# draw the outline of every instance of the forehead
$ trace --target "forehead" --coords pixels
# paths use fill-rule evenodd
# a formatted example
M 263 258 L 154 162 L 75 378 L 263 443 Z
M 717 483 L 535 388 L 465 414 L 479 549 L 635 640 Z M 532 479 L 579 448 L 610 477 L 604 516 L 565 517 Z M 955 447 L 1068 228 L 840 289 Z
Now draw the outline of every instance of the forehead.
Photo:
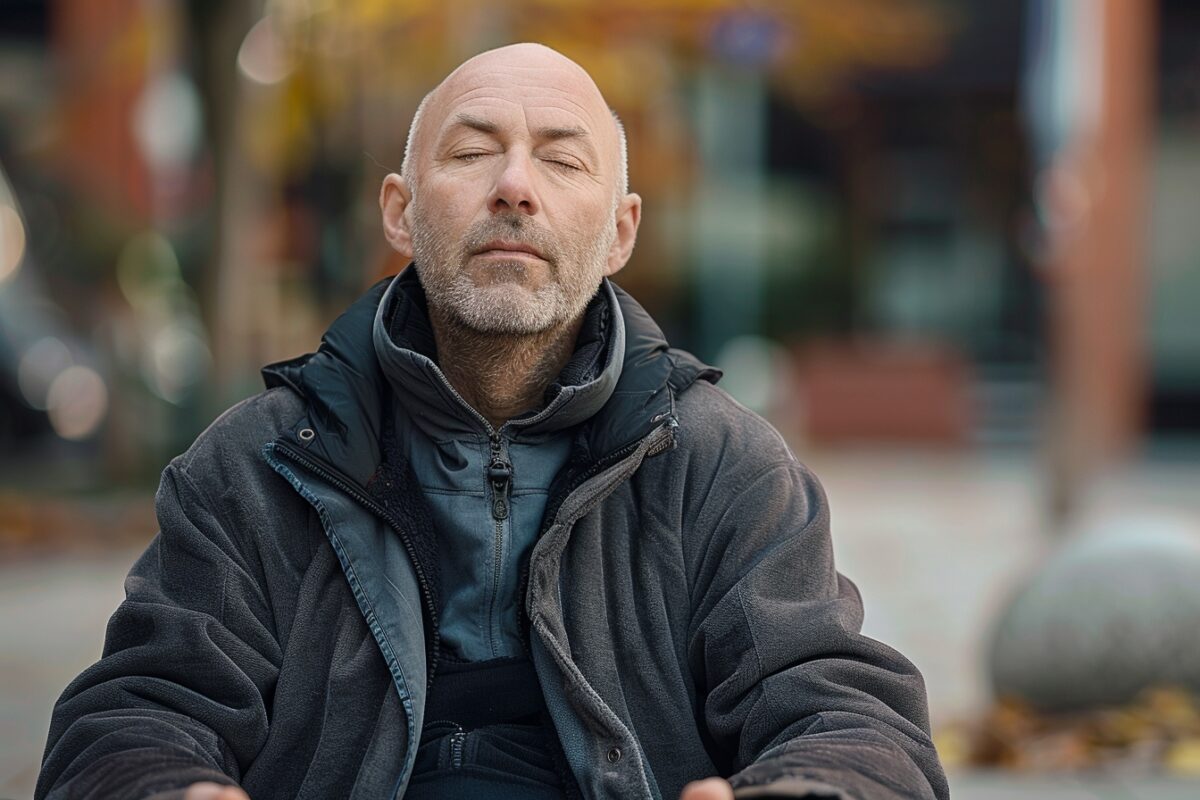
M 600 142 L 615 143 L 615 127 L 603 97 L 589 76 L 575 64 L 556 54 L 544 57 L 504 58 L 488 58 L 484 55 L 466 63 L 448 77 L 436 91 L 427 114 L 427 132 L 435 143 L 460 115 L 479 116 L 507 129 L 516 128 L 532 131 L 543 127 L 581 127 Z

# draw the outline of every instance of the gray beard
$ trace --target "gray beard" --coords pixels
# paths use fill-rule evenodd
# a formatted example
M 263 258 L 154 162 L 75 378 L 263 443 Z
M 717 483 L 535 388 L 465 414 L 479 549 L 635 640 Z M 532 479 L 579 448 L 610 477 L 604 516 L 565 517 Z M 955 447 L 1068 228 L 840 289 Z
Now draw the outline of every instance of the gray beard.
M 583 312 L 603 278 L 608 252 L 617 234 L 613 222 L 593 236 L 581 233 L 560 246 L 547 232 L 527 217 L 516 214 L 492 217 L 470 227 L 462 241 L 451 241 L 439 226 L 427 218 L 414 198 L 412 243 L 414 263 L 430 303 L 459 325 L 478 333 L 525 336 L 544 332 L 576 320 Z M 478 287 L 464 269 L 472 254 L 494 239 L 504 239 L 534 246 L 551 267 L 551 282 L 532 291 L 518 283 L 527 266 L 519 260 L 491 264 L 490 270 L 511 271 L 513 280 Z

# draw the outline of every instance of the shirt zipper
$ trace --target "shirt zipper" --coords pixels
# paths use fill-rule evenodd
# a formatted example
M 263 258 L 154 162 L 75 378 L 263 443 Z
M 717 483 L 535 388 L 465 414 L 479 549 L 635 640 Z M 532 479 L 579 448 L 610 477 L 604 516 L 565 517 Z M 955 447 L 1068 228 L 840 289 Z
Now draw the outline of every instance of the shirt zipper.
M 505 522 L 510 516 L 510 494 L 513 473 L 512 464 L 503 454 L 501 436 L 496 430 L 489 435 L 491 454 L 487 475 L 492 491 L 492 499 L 491 508 L 494 524 L 493 583 L 489 607 L 488 624 L 491 628 L 499 593 L 499 586 L 501 581 Z M 497 656 L 495 632 L 488 630 L 493 650 L 493 656 Z
M 492 491 L 491 511 L 494 523 L 493 532 L 493 583 L 487 617 L 488 639 L 492 649 L 493 656 L 497 656 L 495 631 L 491 630 L 501 581 L 504 535 L 504 521 L 510 516 L 510 491 L 512 483 L 512 465 L 504 456 L 502 450 L 502 430 L 512 422 L 506 422 L 497 429 L 488 420 L 466 401 L 435 363 L 432 370 L 445 390 L 482 426 L 489 440 L 491 456 L 487 471 L 487 479 Z M 527 425 L 538 421 L 552 410 L 548 407 L 532 418 L 520 421 L 520 425 Z

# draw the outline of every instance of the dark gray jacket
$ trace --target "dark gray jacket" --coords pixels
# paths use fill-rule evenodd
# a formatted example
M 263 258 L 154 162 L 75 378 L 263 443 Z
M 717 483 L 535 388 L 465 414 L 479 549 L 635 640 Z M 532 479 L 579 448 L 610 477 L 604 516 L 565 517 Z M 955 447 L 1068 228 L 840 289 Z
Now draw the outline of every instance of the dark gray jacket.
M 740 796 L 826 796 L 868 799 L 947 797 L 946 783 L 929 737 L 924 684 L 913 665 L 892 650 L 859 634 L 863 608 L 854 586 L 833 569 L 827 506 L 818 484 L 771 427 L 712 384 L 717 375 L 684 352 L 669 349 L 656 325 L 632 299 L 618 290 L 626 331 L 624 366 L 611 400 L 579 430 L 569 463 L 556 480 L 524 583 L 529 647 L 567 760 L 586 797 L 674 799 L 687 781 L 714 774 L 729 775 Z M 72 682 L 55 707 L 36 798 L 177 798 L 192 781 L 237 782 L 254 798 L 395 798 L 405 790 L 421 728 L 425 691 L 437 667 L 438 607 L 436 540 L 403 464 L 381 463 L 381 422 L 391 400 L 372 347 L 371 327 L 386 281 L 350 308 L 327 332 L 317 353 L 267 369 L 268 390 L 227 411 L 165 470 L 156 502 L 161 531 L 127 577 L 126 598 L 109 623 L 103 658 Z

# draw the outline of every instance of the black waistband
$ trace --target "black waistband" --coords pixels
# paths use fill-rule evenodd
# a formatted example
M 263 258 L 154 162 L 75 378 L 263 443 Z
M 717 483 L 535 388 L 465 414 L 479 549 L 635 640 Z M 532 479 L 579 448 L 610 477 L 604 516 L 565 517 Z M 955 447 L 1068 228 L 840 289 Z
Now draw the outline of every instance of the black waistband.
M 520 722 L 538 716 L 545 708 L 538 678 L 529 658 L 506 658 L 468 663 L 443 661 L 427 696 L 424 718 L 427 722 L 451 721 L 468 730 L 488 725 Z

